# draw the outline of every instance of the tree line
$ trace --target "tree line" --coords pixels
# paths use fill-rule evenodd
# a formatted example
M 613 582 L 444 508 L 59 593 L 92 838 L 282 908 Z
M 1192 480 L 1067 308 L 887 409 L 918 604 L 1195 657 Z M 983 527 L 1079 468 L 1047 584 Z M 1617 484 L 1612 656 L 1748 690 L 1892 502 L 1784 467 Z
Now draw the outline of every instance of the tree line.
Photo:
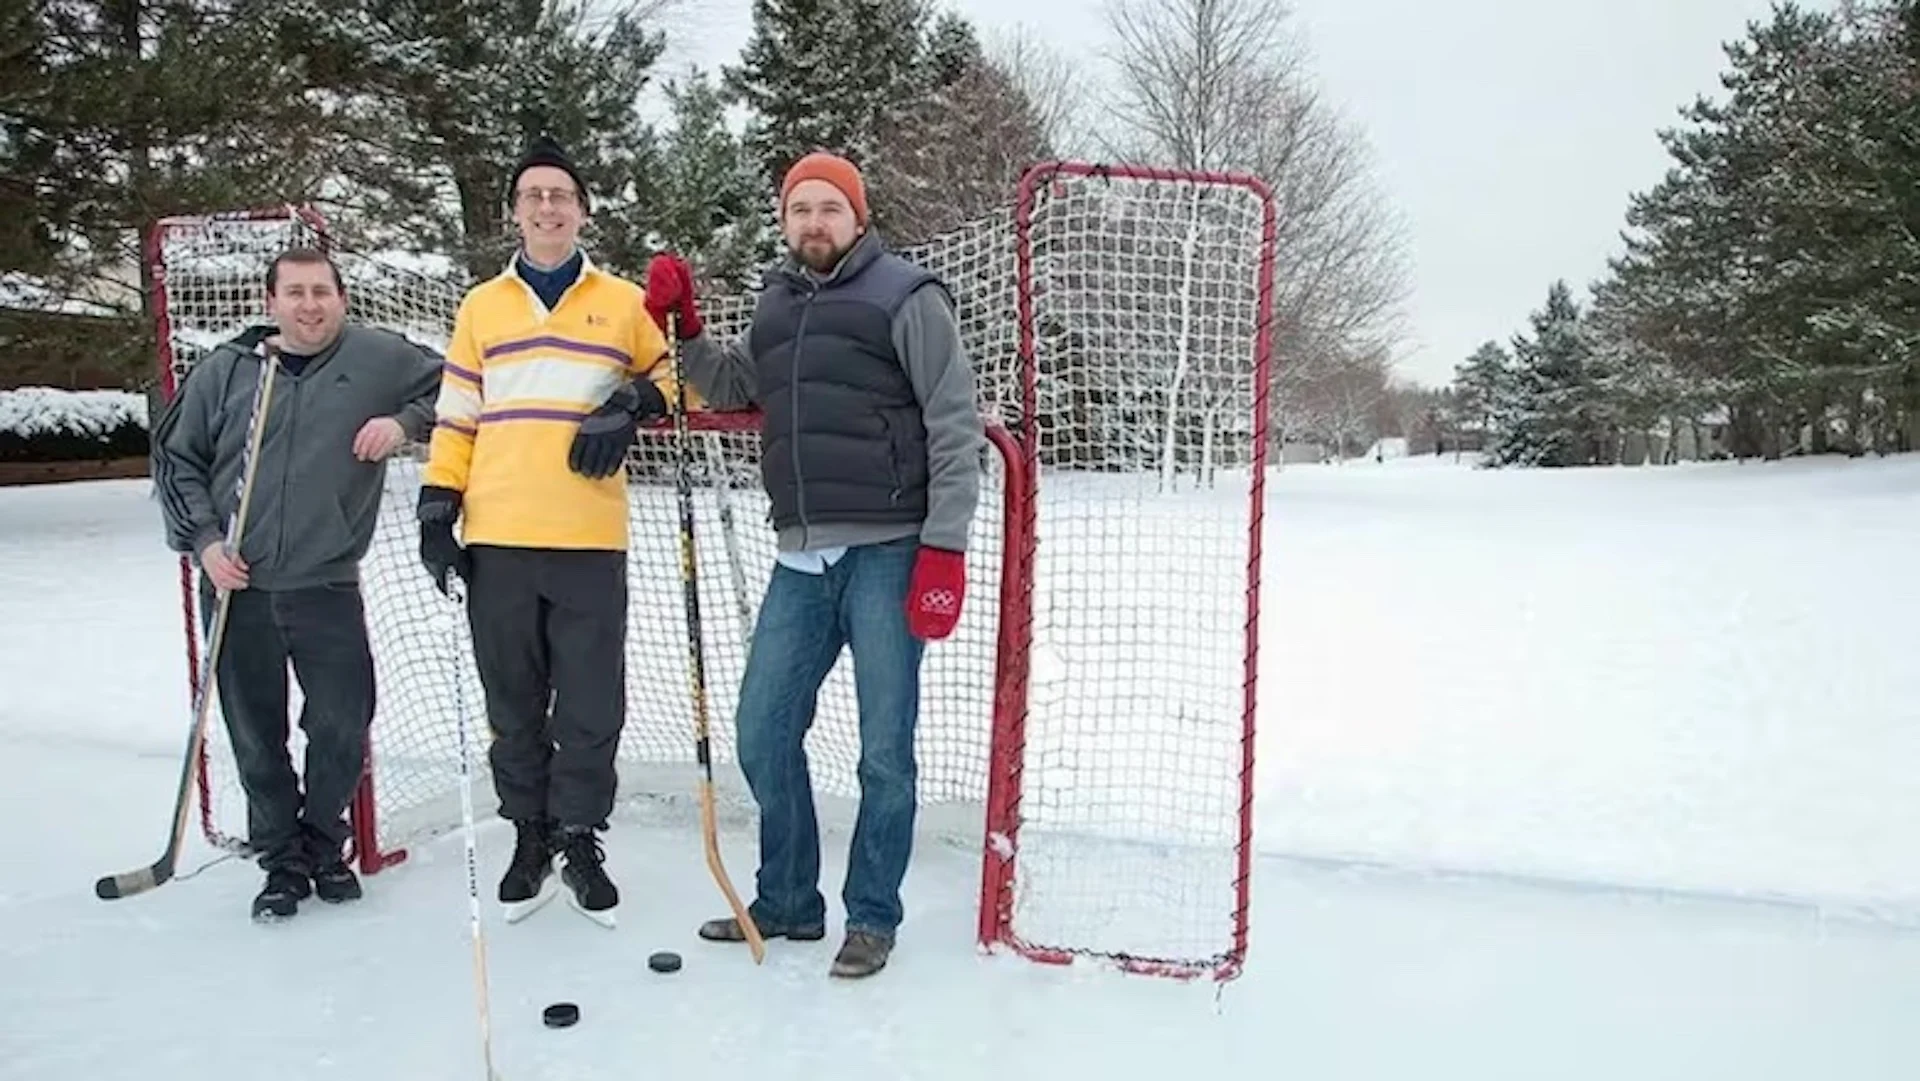
M 31 281 L 51 307 L 65 298 L 121 297 L 108 334 L 97 319 L 0 325 L 0 372 L 44 351 L 75 347 L 136 382 L 150 373 L 152 283 L 137 246 L 148 224 L 167 216 L 297 202 L 320 210 L 346 246 L 436 258 L 467 281 L 497 273 L 514 244 L 504 197 L 507 173 L 532 134 L 548 131 L 575 157 L 595 197 L 588 241 L 604 266 L 634 274 L 661 248 L 686 252 L 714 292 L 744 292 L 777 249 L 772 192 L 787 164 L 817 145 L 840 149 L 864 167 L 875 224 L 894 246 L 910 246 L 987 215 L 1006 215 L 1025 167 L 1058 157 L 1254 173 L 1276 193 L 1280 246 L 1274 327 L 1280 365 L 1272 419 L 1281 437 L 1331 440 L 1347 383 L 1383 390 L 1406 285 L 1398 224 L 1376 189 L 1361 140 L 1314 88 L 1309 57 L 1281 0 L 1107 0 L 1107 40 L 1098 57 L 1071 57 L 1026 33 L 985 30 L 927 0 L 754 0 L 750 40 L 720 71 L 666 70 L 667 26 L 676 0 L 28 0 L 0 13 L 0 281 Z
M 1682 108 L 1682 123 L 1658 134 L 1671 160 L 1663 179 L 1629 199 L 1621 251 L 1582 298 L 1564 281 L 1553 282 L 1526 330 L 1505 344 L 1488 341 L 1457 367 L 1452 385 L 1429 397 L 1415 421 L 1426 449 L 1464 447 L 1503 467 L 1659 463 L 1694 457 L 1775 458 L 1799 454 L 1902 452 L 1920 443 L 1920 7 L 1911 0 L 1859 0 L 1827 13 L 1784 1 L 1725 48 L 1724 94 Z

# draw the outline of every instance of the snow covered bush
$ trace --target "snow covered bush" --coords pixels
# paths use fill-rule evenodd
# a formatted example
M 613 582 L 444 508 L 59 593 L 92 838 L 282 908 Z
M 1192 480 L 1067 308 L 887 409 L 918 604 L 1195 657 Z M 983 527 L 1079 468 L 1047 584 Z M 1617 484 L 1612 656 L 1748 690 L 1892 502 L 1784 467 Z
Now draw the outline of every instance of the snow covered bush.
M 107 459 L 145 456 L 148 451 L 148 399 L 136 393 L 114 390 L 71 391 L 44 386 L 0 391 L 0 462 L 33 462 Z

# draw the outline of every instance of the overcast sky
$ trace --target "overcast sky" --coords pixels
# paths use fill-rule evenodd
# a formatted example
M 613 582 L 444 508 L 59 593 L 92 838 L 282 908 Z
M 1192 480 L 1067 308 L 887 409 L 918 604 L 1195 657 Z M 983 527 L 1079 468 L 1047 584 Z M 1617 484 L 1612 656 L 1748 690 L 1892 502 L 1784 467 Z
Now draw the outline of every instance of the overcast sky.
M 1410 340 L 1397 368 L 1407 378 L 1439 385 L 1478 343 L 1519 332 L 1555 277 L 1565 277 L 1582 293 L 1616 251 L 1628 195 L 1657 181 L 1668 165 L 1655 131 L 1675 121 L 1677 108 L 1699 94 L 1718 94 L 1723 41 L 1742 36 L 1747 21 L 1767 17 L 1769 0 L 1295 0 L 1295 17 L 1325 92 L 1363 132 L 1373 152 L 1381 185 L 1405 225 L 1411 263 Z M 944 0 L 984 29 L 1027 28 L 1060 50 L 1092 66 L 1106 42 L 1101 0 Z M 750 0 L 685 0 L 673 20 L 671 64 L 692 60 L 712 69 L 735 58 L 750 28 Z

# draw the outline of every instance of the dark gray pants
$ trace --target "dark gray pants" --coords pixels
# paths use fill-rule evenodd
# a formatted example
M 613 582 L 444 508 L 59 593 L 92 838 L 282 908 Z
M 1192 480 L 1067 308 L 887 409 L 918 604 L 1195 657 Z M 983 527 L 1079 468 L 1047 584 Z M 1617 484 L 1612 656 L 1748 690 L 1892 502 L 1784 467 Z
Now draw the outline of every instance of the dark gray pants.
M 602 825 L 612 811 L 617 786 L 615 759 L 625 714 L 625 637 L 628 590 L 624 552 L 521 549 L 473 545 L 467 610 L 489 721 L 496 736 L 489 756 L 501 817 L 513 820 L 551 819 L 562 825 Z
M 215 680 L 248 807 L 248 840 L 264 868 L 290 868 L 307 874 L 340 861 L 349 832 L 346 812 L 363 772 L 367 738 L 376 703 L 375 673 L 358 585 L 343 584 L 284 591 L 240 590 L 232 596 Z M 305 698 L 298 724 L 307 738 L 303 792 L 289 752 L 289 663 Z M 204 578 L 201 584 L 202 612 L 210 628 L 216 598 Z

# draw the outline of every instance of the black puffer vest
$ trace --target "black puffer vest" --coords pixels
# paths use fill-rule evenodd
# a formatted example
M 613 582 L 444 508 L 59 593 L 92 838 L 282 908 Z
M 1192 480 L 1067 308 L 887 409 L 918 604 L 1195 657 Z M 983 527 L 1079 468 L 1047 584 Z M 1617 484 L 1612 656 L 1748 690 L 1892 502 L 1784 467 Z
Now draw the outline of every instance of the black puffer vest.
M 915 393 L 891 339 L 894 316 L 915 288 L 939 281 L 934 275 L 887 251 L 871 232 L 858 242 L 831 279 L 822 283 L 782 266 L 769 273 L 757 303 L 749 338 L 764 416 L 762 473 L 775 529 L 832 523 L 910 523 L 922 520 L 927 512 L 927 437 Z

